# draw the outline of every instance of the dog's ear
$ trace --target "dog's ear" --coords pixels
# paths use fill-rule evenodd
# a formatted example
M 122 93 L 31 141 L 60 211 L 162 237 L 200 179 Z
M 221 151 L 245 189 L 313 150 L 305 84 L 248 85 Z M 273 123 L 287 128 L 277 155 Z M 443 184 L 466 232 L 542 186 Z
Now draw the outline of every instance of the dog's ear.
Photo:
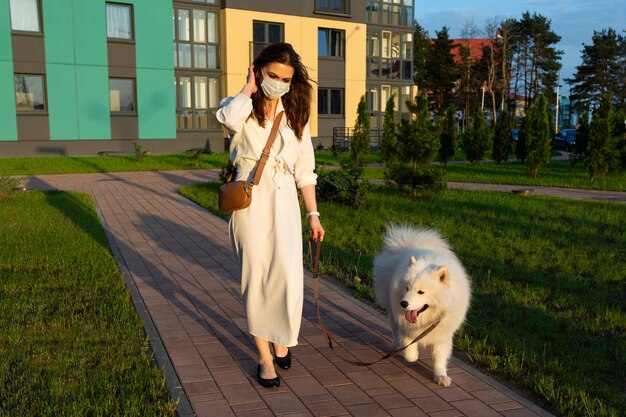
M 409 267 L 412 267 L 417 262 L 414 256 L 411 256 L 410 258 Z
M 445 266 L 441 266 L 437 269 L 436 274 L 440 282 L 445 283 L 447 283 L 449 278 L 448 268 Z

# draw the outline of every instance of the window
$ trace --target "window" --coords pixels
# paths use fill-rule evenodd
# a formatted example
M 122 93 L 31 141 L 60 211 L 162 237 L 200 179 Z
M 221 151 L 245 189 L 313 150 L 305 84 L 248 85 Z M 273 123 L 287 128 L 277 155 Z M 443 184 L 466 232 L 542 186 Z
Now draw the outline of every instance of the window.
M 344 57 L 343 47 L 344 31 L 340 30 L 318 28 L 318 53 L 320 57 Z
M 318 115 L 343 115 L 343 104 L 344 100 L 343 99 L 344 93 L 342 89 L 322 88 L 318 88 Z
M 272 43 L 280 42 L 284 42 L 284 29 L 283 24 L 271 22 L 253 21 L 253 42 L 252 59 L 256 58 L 265 47 Z
M 112 113 L 136 113 L 135 86 L 135 81 L 132 79 L 115 79 L 111 78 L 109 82 L 110 102 L 110 109 Z
M 45 100 L 44 75 L 32 75 L 16 74 L 14 77 L 16 100 L 16 110 L 19 112 L 46 111 Z
M 174 45 L 174 59 L 176 67 L 180 68 L 219 69 L 218 50 L 217 44 L 218 40 L 217 14 L 214 12 L 196 9 L 192 10 L 184 9 L 175 9 L 173 13 L 173 27 L 175 36 Z
M 15 31 L 41 32 L 40 26 L 39 9 L 39 4 L 38 0 L 10 0 L 11 29 Z
M 134 36 L 133 35 L 132 16 L 131 9 L 132 6 L 127 4 L 107 3 L 106 8 L 107 37 L 111 39 L 117 39 L 132 40 Z
M 203 75 L 204 76 L 180 76 L 176 78 L 177 101 L 177 130 L 205 130 L 209 128 L 219 128 L 215 115 L 216 110 L 219 104 L 219 96 L 218 79 Z
M 366 21 L 369 23 L 379 23 L 385 25 L 391 25 L 413 28 L 413 0 L 372 0 L 366 2 Z
M 349 13 L 349 0 L 316 0 L 315 7 L 315 11 L 327 12 L 340 13 L 345 14 Z

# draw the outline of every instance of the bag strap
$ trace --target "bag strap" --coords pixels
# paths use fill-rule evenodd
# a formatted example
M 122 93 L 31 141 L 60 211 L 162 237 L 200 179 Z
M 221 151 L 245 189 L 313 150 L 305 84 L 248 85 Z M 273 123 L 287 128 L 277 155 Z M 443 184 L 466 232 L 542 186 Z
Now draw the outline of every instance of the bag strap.
M 321 241 L 317 240 L 316 245 L 315 256 L 313 255 L 312 242 L 313 242 L 311 238 L 309 238 L 309 251 L 311 258 L 313 277 L 313 288 L 318 320 L 320 329 L 328 344 L 331 350 L 334 352 L 333 343 L 332 339 L 325 326 L 321 317 L 319 302 L 318 275 L 318 270 L 321 247 Z M 410 346 L 423 338 L 435 329 L 435 328 L 441 321 L 441 319 L 434 323 L 421 333 L 411 342 L 407 345 L 389 352 L 388 352 L 380 358 L 374 361 L 370 362 L 351 361 L 340 356 L 341 359 L 350 364 L 358 366 L 370 366 L 397 355 L 402 352 Z
M 284 112 L 282 111 L 275 117 L 271 131 L 265 146 L 263 150 L 256 169 L 255 174 L 252 181 L 254 185 L 258 185 L 263 171 L 270 154 L 270 151 L 273 144 Z

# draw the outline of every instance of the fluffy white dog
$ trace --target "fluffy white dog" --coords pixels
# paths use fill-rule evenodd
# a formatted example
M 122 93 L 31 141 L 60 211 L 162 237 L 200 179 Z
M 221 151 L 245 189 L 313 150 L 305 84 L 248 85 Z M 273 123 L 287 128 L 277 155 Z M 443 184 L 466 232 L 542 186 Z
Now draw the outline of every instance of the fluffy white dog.
M 390 225 L 384 240 L 384 246 L 374 260 L 373 277 L 378 303 L 388 311 L 393 334 L 395 349 L 404 346 L 412 341 L 422 332 L 438 320 L 442 321 L 426 336 L 419 343 L 429 348 L 432 353 L 434 382 L 442 386 L 450 386 L 451 379 L 447 374 L 447 363 L 452 353 L 453 345 L 453 335 L 463 323 L 470 303 L 471 287 L 463 266 L 444 239 L 436 231 L 415 229 L 407 226 Z M 403 357 L 410 362 L 418 360 L 418 342 L 405 349 Z

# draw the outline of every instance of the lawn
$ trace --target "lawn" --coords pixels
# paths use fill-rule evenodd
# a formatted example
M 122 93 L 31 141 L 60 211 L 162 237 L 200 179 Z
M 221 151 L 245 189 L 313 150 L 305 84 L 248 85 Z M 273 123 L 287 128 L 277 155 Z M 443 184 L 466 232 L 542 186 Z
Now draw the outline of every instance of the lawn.
M 172 170 L 220 168 L 226 165 L 228 161 L 228 153 L 221 153 L 201 154 L 197 162 L 192 161 L 186 153 L 180 154 L 158 155 L 148 154 L 138 160 L 132 155 L 96 156 L 65 156 L 0 158 L 0 175 L 62 174 L 69 173 L 122 172 L 137 171 Z
M 191 162 L 187 154 L 155 155 L 147 155 L 138 161 L 131 155 L 101 156 L 84 156 L 76 157 L 68 156 L 46 157 L 0 158 L 0 175 L 23 175 L 100 172 L 115 172 L 167 170 L 203 169 L 222 168 L 228 163 L 228 153 L 201 154 L 197 163 Z M 526 165 L 514 162 L 503 164 L 488 163 L 470 164 L 457 162 L 448 164 L 445 176 L 445 181 L 510 184 L 534 186 L 549 186 L 571 188 L 626 191 L 626 170 L 622 170 L 616 175 L 600 179 L 593 183 L 589 182 L 583 163 L 572 164 L 568 161 L 552 161 L 540 170 L 540 177 L 534 181 L 528 174 Z M 328 151 L 315 151 L 317 165 L 321 167 L 348 164 L 350 157 L 348 152 L 334 154 Z M 364 174 L 365 179 L 384 179 L 383 169 L 379 167 L 366 167 Z M 379 153 L 369 153 L 366 164 L 377 164 L 379 160 Z
M 0 416 L 174 416 L 176 404 L 169 398 L 163 376 L 153 362 L 146 336 L 117 266 L 109 251 L 109 245 L 90 198 L 84 194 L 65 192 L 46 192 L 31 191 L 15 193 L 10 198 L 0 202 Z
M 467 321 L 454 342 L 464 358 L 480 367 L 511 379 L 519 387 L 530 390 L 547 401 L 556 414 L 571 416 L 622 416 L 626 406 L 626 313 L 624 306 L 626 291 L 626 218 L 623 204 L 580 201 L 546 197 L 512 195 L 505 193 L 447 190 L 437 196 L 416 199 L 401 195 L 389 188 L 375 186 L 369 193 L 366 207 L 358 210 L 319 201 L 319 208 L 327 233 L 322 252 L 321 270 L 352 285 L 358 297 L 374 297 L 370 284 L 373 257 L 382 245 L 381 235 L 388 221 L 407 223 L 439 230 L 450 242 L 472 277 L 474 297 Z M 216 184 L 184 187 L 180 192 L 216 212 Z

